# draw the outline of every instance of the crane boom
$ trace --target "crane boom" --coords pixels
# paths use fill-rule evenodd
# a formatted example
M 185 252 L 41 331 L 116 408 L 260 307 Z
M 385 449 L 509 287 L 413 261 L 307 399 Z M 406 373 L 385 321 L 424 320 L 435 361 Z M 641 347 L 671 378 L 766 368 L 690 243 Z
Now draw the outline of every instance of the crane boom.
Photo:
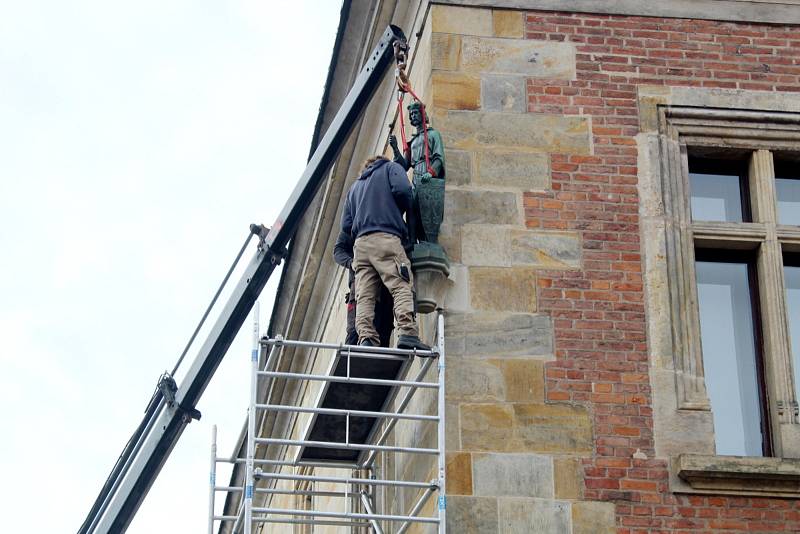
M 401 28 L 390 24 L 371 53 L 327 131 L 311 157 L 304 172 L 276 221 L 261 239 L 257 252 L 250 261 L 179 387 L 169 375 L 162 377 L 159 389 L 151 400 L 143 420 L 128 443 L 80 529 L 79 534 L 117 534 L 125 531 L 188 423 L 199 416 L 196 405 L 263 288 L 283 256 L 287 246 L 307 208 L 323 181 L 327 171 L 339 153 L 353 127 L 370 101 L 393 57 L 393 43 L 406 40 Z

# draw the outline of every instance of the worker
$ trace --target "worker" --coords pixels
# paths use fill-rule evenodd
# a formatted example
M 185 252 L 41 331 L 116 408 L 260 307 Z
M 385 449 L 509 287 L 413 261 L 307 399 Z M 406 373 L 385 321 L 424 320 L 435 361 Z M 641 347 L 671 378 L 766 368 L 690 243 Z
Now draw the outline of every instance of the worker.
M 377 346 L 381 342 L 373 324 L 376 299 L 381 283 L 389 290 L 394 301 L 393 311 L 398 335 L 397 348 L 427 350 L 431 348 L 420 341 L 414 312 L 412 271 L 404 246 L 409 246 L 407 225 L 403 217 L 412 207 L 412 190 L 404 168 L 380 155 L 366 160 L 361 174 L 351 187 L 347 196 L 341 220 L 341 231 L 354 238 L 354 261 L 356 300 L 356 327 L 360 345 Z
M 350 345 L 358 345 L 358 336 L 355 326 L 356 309 L 355 286 L 355 273 L 352 266 L 353 256 L 353 238 L 348 234 L 340 232 L 334 247 L 334 261 L 348 271 L 348 291 L 345 297 L 345 301 L 347 308 L 347 322 L 345 344 Z M 382 283 L 376 300 L 373 324 L 379 336 L 381 347 L 389 347 L 391 335 L 394 327 L 393 322 L 393 300 L 387 288 Z

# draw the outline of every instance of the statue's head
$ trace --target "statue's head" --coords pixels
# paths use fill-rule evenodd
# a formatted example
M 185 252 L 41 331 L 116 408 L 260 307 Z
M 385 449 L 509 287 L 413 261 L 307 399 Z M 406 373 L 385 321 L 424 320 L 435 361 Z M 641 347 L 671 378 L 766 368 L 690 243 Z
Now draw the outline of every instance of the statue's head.
M 419 128 L 422 126 L 422 113 L 423 105 L 418 101 L 414 99 L 407 107 L 409 114 L 409 121 L 414 127 Z M 426 123 L 430 123 L 429 122 L 426 112 Z

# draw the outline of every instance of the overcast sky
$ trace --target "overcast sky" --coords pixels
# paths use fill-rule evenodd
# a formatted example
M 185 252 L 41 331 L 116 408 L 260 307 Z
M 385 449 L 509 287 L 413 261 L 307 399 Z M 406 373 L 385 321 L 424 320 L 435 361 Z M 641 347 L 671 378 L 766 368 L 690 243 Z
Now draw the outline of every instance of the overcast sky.
M 161 371 L 171 369 L 253 222 L 272 223 L 305 165 L 335 36 L 341 3 L 337 0 L 300 1 L 102 0 L 0 0 L 0 400 L 3 526 L 5 532 L 76 532 L 145 407 Z M 198 406 L 204 418 L 189 425 L 131 526 L 128 533 L 196 533 L 205 531 L 211 426 L 218 423 L 220 454 L 229 454 L 245 419 L 251 323 L 249 319 Z M 262 297 L 262 329 L 266 328 L 277 279 L 275 275 Z

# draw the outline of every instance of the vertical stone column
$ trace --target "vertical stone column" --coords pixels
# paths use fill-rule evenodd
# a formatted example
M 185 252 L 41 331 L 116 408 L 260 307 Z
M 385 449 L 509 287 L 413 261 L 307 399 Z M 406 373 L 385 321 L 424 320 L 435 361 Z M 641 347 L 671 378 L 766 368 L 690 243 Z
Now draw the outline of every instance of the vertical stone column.
M 430 10 L 431 75 L 429 109 L 434 126 L 442 132 L 447 152 L 447 185 L 445 217 L 440 240 L 452 261 L 450 285 L 446 300 L 447 422 L 448 531 L 460 534 L 610 532 L 614 529 L 613 504 L 582 502 L 581 459 L 593 454 L 591 419 L 585 407 L 546 401 L 544 363 L 554 357 L 552 317 L 538 310 L 539 271 L 576 270 L 582 265 L 580 237 L 576 231 L 542 230 L 525 222 L 526 217 L 558 218 L 557 204 L 526 204 L 523 193 L 550 189 L 550 153 L 591 154 L 592 148 L 588 117 L 527 113 L 526 83 L 531 78 L 570 80 L 575 77 L 575 49 L 572 44 L 525 40 L 523 12 L 435 5 Z

